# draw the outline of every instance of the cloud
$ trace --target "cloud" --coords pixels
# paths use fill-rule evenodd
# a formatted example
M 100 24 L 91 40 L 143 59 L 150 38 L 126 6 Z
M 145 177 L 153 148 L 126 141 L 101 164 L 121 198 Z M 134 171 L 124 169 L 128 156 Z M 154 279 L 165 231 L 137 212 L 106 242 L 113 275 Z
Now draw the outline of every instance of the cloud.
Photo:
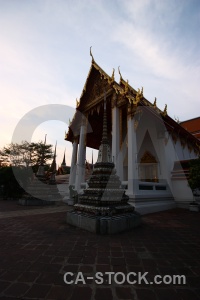
M 197 112 L 192 105 L 183 107 L 184 102 L 188 103 L 190 102 L 197 105 L 198 97 L 200 90 L 199 86 L 200 76 L 200 59 L 198 55 L 195 51 L 199 42 L 195 35 L 195 30 L 190 30 L 190 37 L 194 43 L 188 43 L 186 37 L 189 33 L 185 33 L 185 29 L 184 25 L 186 14 L 189 9 L 184 0 L 181 6 L 179 1 L 164 1 L 147 0 L 143 1 L 124 1 L 123 12 L 126 17 L 115 29 L 113 36 L 113 40 L 128 53 L 125 63 L 128 64 L 126 77 L 129 76 L 130 82 L 139 82 L 138 86 L 145 84 L 144 88 L 145 96 L 149 93 L 151 102 L 155 95 L 161 99 L 160 103 L 161 107 L 168 103 L 168 110 L 172 117 L 176 114 L 180 114 L 182 119 L 196 116 Z M 193 14 L 195 19 L 197 13 L 194 10 Z
M 12 1 L 12 5 L 8 5 L 9 1 L 2 1 L 0 15 L 0 90 L 1 108 L 0 117 L 5 128 L 4 137 L 0 142 L 4 143 L 11 134 L 11 130 L 25 113 L 40 105 L 59 103 L 75 107 L 75 99 L 80 97 L 90 66 L 89 47 L 93 46 L 92 50 L 96 61 L 109 74 L 120 65 L 122 74 L 135 89 L 144 85 L 144 95 L 152 102 L 157 95 L 159 107 L 163 108 L 166 102 L 168 106 L 170 116 L 178 115 L 181 120 L 196 116 L 200 91 L 199 83 L 200 79 L 200 66 L 199 49 L 200 43 L 198 38 L 199 24 L 199 8 L 195 6 L 196 0 L 187 1 L 183 0 L 171 1 L 144 0 L 140 1 L 132 0 L 112 0 L 108 1 L 102 0 L 97 1 L 89 0 L 64 1 L 66 0 L 18 1 Z M 188 104 L 183 106 L 184 101 Z

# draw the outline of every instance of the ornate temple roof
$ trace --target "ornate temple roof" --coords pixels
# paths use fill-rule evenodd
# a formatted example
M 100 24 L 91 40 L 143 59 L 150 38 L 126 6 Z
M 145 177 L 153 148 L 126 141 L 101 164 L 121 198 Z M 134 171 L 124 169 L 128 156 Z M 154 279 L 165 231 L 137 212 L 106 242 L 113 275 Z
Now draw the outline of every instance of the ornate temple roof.
M 102 121 L 104 96 L 106 92 L 108 117 L 108 134 L 112 131 L 111 116 L 111 108 L 115 105 L 124 109 L 133 115 L 138 107 L 148 108 L 148 112 L 163 123 L 170 134 L 174 137 L 179 137 L 187 143 L 189 142 L 191 147 L 195 149 L 195 151 L 200 152 L 200 141 L 194 137 L 194 136 L 178 123 L 167 115 L 167 104 L 163 110 L 158 108 L 156 99 L 153 104 L 145 98 L 143 94 L 143 88 L 136 90 L 128 84 L 130 82 L 124 80 L 119 69 L 120 79 L 119 83 L 116 82 L 114 75 L 115 71 L 114 68 L 111 76 L 106 73 L 95 61 L 91 53 L 92 60 L 89 72 L 82 92 L 79 100 L 76 100 L 76 112 L 71 122 L 70 122 L 68 131 L 65 135 L 65 140 L 73 142 L 74 138 L 79 135 L 82 118 L 83 114 L 88 120 L 88 122 L 92 127 L 93 134 L 88 128 L 87 142 L 87 146 L 93 148 L 98 149 L 100 145 L 100 141 L 99 136 L 102 136 Z M 108 114 L 110 109 L 110 115 Z

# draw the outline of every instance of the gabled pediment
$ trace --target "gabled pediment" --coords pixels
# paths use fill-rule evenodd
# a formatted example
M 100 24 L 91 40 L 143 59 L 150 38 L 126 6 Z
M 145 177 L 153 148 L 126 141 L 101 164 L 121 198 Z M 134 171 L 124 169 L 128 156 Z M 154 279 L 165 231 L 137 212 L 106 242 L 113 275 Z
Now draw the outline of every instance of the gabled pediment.
M 166 127 L 166 128 L 170 135 L 175 133 L 183 140 L 199 153 L 200 149 L 200 141 L 171 118 L 167 115 L 167 104 L 163 110 L 158 109 L 156 97 L 154 103 L 149 102 L 143 95 L 143 88 L 136 90 L 129 85 L 128 80 L 126 82 L 122 77 L 120 71 L 120 82 L 116 83 L 114 76 L 114 68 L 111 77 L 92 59 L 92 62 L 90 68 L 80 99 L 77 103 L 76 112 L 73 119 L 69 125 L 69 130 L 65 137 L 66 140 L 71 141 L 79 134 L 82 114 L 89 120 L 97 137 L 101 134 L 101 130 L 97 131 L 96 127 L 100 128 L 102 122 L 101 120 L 101 116 L 104 99 L 105 96 L 109 107 L 108 113 L 115 105 L 127 112 L 127 115 L 133 117 L 139 106 L 145 107 L 151 116 L 160 120 Z M 90 144 L 91 147 L 98 147 L 99 141 L 94 145 L 93 140 Z M 109 128 L 113 127 L 111 123 Z M 112 122 L 110 117 L 110 123 Z
M 82 112 L 86 112 L 91 109 L 103 102 L 104 96 L 105 94 L 107 98 L 113 91 L 111 84 L 111 83 L 113 79 L 108 75 L 94 62 L 93 61 L 87 78 L 81 95 L 80 100 L 78 104 L 77 109 Z

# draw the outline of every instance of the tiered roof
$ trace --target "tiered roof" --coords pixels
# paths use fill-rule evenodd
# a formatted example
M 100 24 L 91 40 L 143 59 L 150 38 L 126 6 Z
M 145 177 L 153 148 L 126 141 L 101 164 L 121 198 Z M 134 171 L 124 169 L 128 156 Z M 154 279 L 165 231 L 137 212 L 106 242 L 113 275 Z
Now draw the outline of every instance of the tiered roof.
M 123 106 L 135 108 L 141 106 L 148 109 L 149 112 L 165 124 L 166 128 L 174 139 L 180 138 L 183 143 L 188 143 L 189 147 L 193 148 L 196 152 L 200 153 L 200 141 L 183 127 L 169 116 L 167 113 L 167 104 L 163 110 L 160 110 L 157 106 L 156 99 L 153 104 L 145 98 L 143 94 L 143 88 L 137 91 L 129 85 L 129 82 L 124 80 L 118 68 L 120 79 L 119 83 L 115 82 L 114 72 L 114 68 L 111 76 L 108 75 L 95 61 L 91 53 L 92 59 L 91 66 L 87 78 L 79 101 L 77 100 L 76 112 L 72 120 L 69 125 L 69 129 L 65 136 L 65 140 L 73 142 L 74 138 L 79 135 L 81 120 L 83 113 L 86 117 L 93 114 L 96 110 L 99 113 L 102 109 L 105 92 L 107 99 L 115 94 L 118 98 L 117 103 L 118 108 Z M 96 116 L 93 118 L 90 116 L 90 121 L 94 122 L 94 129 L 98 131 L 98 120 L 95 121 Z M 99 145 L 96 145 L 92 142 L 87 146 L 96 148 L 97 150 Z M 97 135 L 101 134 L 99 131 Z

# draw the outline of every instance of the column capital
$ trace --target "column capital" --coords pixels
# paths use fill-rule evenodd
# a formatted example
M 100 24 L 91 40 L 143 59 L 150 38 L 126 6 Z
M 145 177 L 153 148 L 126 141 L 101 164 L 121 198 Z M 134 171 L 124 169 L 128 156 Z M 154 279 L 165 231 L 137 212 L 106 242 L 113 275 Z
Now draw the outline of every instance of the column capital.
M 130 117 L 132 119 L 134 116 L 137 109 L 137 106 L 132 104 L 131 102 L 131 104 L 129 103 L 127 107 L 127 116 L 128 120 Z
M 87 120 L 88 122 L 87 116 L 83 115 L 82 114 L 81 125 L 82 126 L 86 126 L 87 124 Z
M 78 136 L 74 136 L 73 138 L 73 142 L 71 143 L 75 144 L 73 143 L 78 143 L 79 137 Z
M 112 109 L 117 106 L 117 103 L 118 97 L 116 93 L 114 93 L 112 97 L 111 103 L 111 107 Z

